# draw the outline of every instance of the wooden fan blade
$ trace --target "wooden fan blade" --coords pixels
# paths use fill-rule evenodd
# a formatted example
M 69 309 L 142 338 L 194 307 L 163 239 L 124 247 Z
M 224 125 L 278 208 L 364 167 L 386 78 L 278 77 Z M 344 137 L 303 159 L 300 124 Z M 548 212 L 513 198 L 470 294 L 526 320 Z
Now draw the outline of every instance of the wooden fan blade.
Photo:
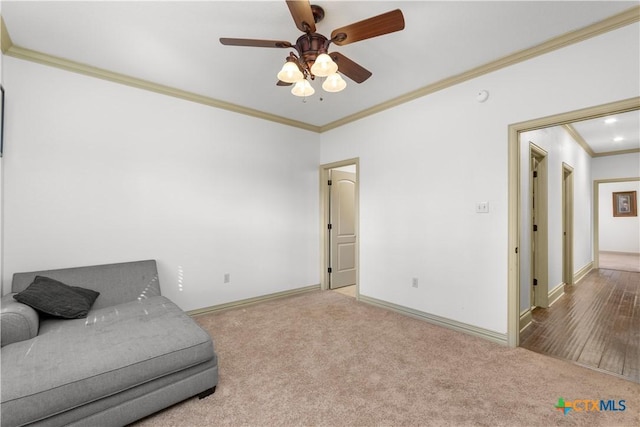
M 361 83 L 368 79 L 372 74 L 372 73 L 363 67 L 341 54 L 337 52 L 333 52 L 329 54 L 333 60 L 338 66 L 338 71 L 348 77 L 352 80 L 357 83 Z
M 340 46 L 371 38 L 398 31 L 403 30 L 405 26 L 403 13 L 398 9 L 336 29 L 331 34 L 331 38 L 332 42 Z
M 251 39 L 226 38 L 219 38 L 222 45 L 237 46 L 258 47 L 277 48 L 287 48 L 292 47 L 292 43 L 285 41 Z
M 314 33 L 316 30 L 315 21 L 309 0 L 288 0 L 286 1 L 297 28 L 306 33 Z
M 294 83 L 289 83 L 279 80 L 278 81 L 276 84 L 278 86 L 290 86 Z

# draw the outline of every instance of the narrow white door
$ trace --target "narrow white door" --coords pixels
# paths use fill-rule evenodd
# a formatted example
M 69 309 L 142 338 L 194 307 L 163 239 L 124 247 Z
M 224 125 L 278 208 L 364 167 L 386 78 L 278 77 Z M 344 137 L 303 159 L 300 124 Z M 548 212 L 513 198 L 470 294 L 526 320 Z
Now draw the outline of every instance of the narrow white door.
M 356 237 L 355 230 L 356 174 L 332 169 L 331 174 L 330 199 L 330 223 L 329 227 L 330 251 L 330 289 L 332 289 L 356 284 Z

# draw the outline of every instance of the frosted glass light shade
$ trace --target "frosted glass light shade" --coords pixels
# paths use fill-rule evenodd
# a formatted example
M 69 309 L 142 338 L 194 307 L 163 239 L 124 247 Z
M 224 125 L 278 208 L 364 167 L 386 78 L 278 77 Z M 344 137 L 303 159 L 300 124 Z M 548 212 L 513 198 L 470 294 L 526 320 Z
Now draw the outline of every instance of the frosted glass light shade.
M 311 68 L 311 72 L 316 76 L 325 77 L 336 72 L 338 70 L 338 66 L 332 59 L 328 54 L 324 53 L 317 56 L 315 61 Z
M 322 86 L 323 89 L 328 92 L 338 92 L 343 90 L 346 86 L 346 82 L 339 74 L 335 73 L 328 76 L 323 83 Z
M 279 80 L 288 83 L 294 83 L 299 81 L 303 79 L 303 75 L 299 68 L 294 62 L 288 61 L 283 66 L 281 70 L 277 75 Z
M 297 82 L 294 86 L 291 91 L 293 95 L 301 97 L 309 96 L 314 95 L 315 91 L 308 81 L 305 79 Z

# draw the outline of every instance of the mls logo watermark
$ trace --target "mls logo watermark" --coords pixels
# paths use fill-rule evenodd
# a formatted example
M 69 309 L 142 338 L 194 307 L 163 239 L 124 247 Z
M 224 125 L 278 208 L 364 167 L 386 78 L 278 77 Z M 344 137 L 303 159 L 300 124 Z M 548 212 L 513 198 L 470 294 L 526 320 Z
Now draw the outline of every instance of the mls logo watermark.
M 560 397 L 555 405 L 555 409 L 562 411 L 566 416 L 570 411 L 581 412 L 621 412 L 626 410 L 626 400 L 602 399 L 577 399 L 572 401 L 568 401 L 561 397 Z

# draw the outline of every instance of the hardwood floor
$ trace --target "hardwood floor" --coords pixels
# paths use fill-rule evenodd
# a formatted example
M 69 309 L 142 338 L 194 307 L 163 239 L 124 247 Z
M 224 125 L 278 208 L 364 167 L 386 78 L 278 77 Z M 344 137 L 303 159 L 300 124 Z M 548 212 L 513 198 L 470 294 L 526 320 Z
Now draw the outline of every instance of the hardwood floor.
M 599 251 L 599 267 L 602 269 L 608 269 L 628 271 L 640 272 L 640 254 L 634 253 L 625 253 L 617 252 Z
M 532 351 L 570 360 L 581 365 L 601 370 L 621 376 L 629 380 L 640 383 L 640 273 L 634 272 L 603 269 L 598 269 L 590 272 L 579 284 L 567 287 L 563 296 L 548 309 L 538 308 L 533 311 L 533 323 L 520 334 L 520 345 Z

